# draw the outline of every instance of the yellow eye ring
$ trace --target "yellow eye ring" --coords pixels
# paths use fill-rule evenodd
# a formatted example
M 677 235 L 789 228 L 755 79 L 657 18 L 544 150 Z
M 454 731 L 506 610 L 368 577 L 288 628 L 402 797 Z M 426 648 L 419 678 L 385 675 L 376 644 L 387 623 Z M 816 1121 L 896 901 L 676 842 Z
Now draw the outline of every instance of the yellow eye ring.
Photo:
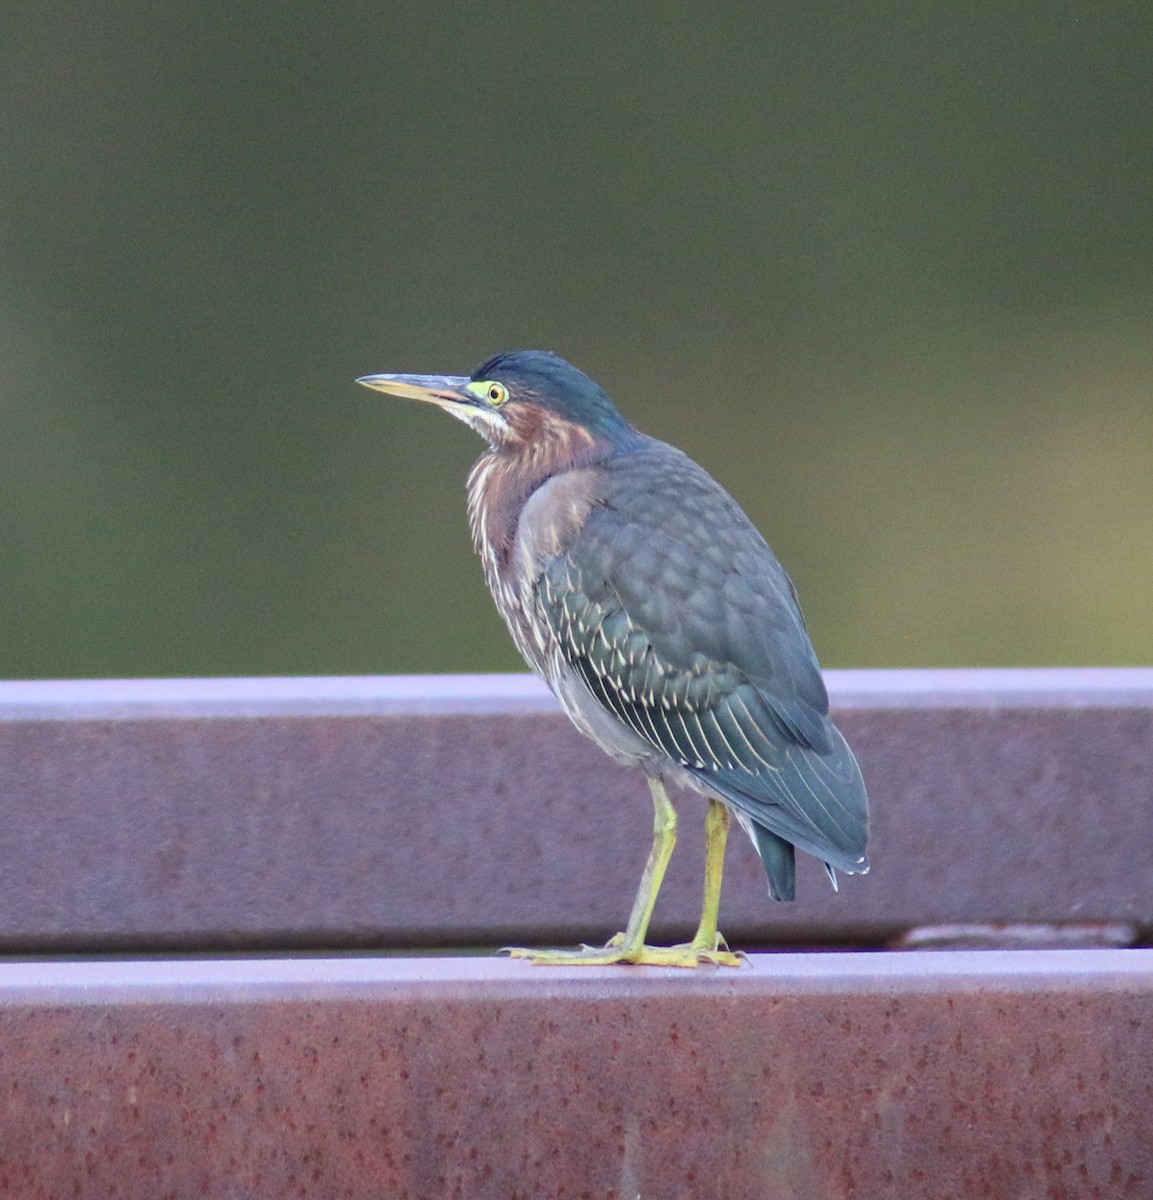
M 505 385 L 495 380 L 480 380 L 471 382 L 466 386 L 469 393 L 479 401 L 496 408 L 504 404 L 509 398 L 509 392 Z

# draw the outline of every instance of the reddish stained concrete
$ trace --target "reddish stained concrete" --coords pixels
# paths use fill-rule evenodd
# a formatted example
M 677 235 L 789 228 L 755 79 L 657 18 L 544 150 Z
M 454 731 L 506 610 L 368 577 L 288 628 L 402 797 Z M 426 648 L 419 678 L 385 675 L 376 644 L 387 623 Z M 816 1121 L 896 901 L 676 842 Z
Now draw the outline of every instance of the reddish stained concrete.
M 969 1200 L 1145 1200 L 1153 1194 L 1153 952 L 1148 951 L 759 956 L 747 970 L 697 973 L 634 969 L 550 970 L 504 960 L 334 960 L 6 965 L 0 968 L 0 1194 L 27 1197 L 362 1197 L 521 1200 L 525 1198 L 748 1200 Z
M 522 940 L 601 940 L 622 927 L 648 850 L 652 815 L 641 774 L 618 768 L 562 716 L 541 685 L 526 678 L 0 683 L 0 948 L 10 951 L 482 946 Z M 804 855 L 797 904 L 769 903 L 762 869 L 745 837 L 732 838 L 721 925 L 735 945 L 757 948 L 778 942 L 877 943 L 919 926 L 964 923 L 1122 923 L 1153 930 L 1153 671 L 831 672 L 831 691 L 841 725 L 860 758 L 873 801 L 872 874 L 843 879 L 840 896 L 829 890 L 820 866 Z M 703 802 L 684 798 L 682 836 L 655 918 L 655 940 L 681 939 L 694 929 L 700 904 Z

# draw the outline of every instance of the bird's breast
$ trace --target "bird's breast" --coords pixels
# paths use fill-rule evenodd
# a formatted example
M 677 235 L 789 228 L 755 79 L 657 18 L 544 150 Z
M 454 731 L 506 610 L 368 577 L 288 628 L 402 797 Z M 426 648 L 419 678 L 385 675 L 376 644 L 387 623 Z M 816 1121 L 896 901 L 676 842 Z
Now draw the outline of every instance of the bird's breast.
M 535 586 L 547 563 L 566 552 L 583 527 L 597 498 L 599 474 L 596 468 L 577 469 L 550 476 L 524 494 L 515 476 L 496 454 L 481 457 L 469 478 L 469 517 L 474 543 L 483 567 L 486 582 L 518 648 L 530 666 L 552 686 L 556 683 L 550 664 L 554 659 L 551 629 L 540 608 Z

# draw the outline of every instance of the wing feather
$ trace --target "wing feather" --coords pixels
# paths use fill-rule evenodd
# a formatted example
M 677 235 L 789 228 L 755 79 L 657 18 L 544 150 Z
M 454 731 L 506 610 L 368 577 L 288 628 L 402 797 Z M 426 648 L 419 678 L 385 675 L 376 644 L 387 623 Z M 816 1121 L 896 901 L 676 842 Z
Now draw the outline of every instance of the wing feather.
M 723 489 L 678 451 L 653 441 L 620 464 L 602 464 L 602 495 L 562 553 L 545 564 L 535 590 L 539 611 L 554 636 L 561 659 L 602 706 L 645 743 L 668 756 L 755 825 L 848 872 L 866 870 L 867 800 L 857 763 L 829 717 L 827 695 L 790 581 L 763 539 Z M 784 858 L 767 838 L 785 886 Z

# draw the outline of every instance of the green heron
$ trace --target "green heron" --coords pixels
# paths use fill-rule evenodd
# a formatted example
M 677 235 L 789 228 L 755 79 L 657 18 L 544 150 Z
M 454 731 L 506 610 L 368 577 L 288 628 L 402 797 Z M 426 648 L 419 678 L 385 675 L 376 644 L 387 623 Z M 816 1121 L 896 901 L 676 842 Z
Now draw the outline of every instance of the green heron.
M 591 378 L 551 352 L 524 351 L 497 355 L 466 376 L 371 375 L 358 382 L 384 393 L 434 403 L 469 425 L 489 443 L 468 476 L 468 521 L 488 586 L 522 656 L 551 689 L 574 724 L 614 759 L 645 771 L 655 807 L 652 845 L 626 928 L 605 946 L 566 951 L 509 950 L 540 964 L 737 965 L 743 957 L 730 951 L 716 927 L 730 815 L 746 830 L 763 863 L 772 898 L 795 899 L 795 847 L 823 861 L 835 889 L 836 871 L 867 872 L 868 803 L 862 777 L 850 749 L 829 717 L 827 694 L 791 581 L 745 513 L 715 480 L 681 451 L 637 431 Z M 676 837 L 677 815 L 664 784 L 686 786 L 707 797 L 705 884 L 701 920 L 692 942 L 670 948 L 645 945 L 648 926 Z

